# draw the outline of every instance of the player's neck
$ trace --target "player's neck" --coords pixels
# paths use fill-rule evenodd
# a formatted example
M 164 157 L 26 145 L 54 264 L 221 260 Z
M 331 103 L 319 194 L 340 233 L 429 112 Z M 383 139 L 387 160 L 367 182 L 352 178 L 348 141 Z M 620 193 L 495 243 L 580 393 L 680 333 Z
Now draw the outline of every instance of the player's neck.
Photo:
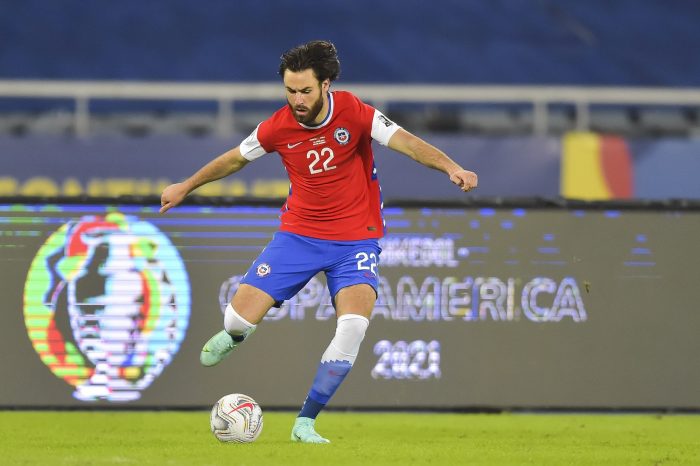
M 329 114 L 330 110 L 330 91 L 323 95 L 323 105 L 321 110 L 315 120 L 308 126 L 319 126 L 325 121 Z

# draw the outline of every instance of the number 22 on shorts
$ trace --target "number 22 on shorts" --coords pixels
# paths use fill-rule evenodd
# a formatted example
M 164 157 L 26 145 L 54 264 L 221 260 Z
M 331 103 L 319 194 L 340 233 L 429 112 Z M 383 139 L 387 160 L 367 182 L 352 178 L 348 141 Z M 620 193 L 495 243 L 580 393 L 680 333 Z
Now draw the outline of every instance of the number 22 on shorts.
M 373 253 L 368 254 L 364 252 L 361 252 L 356 254 L 355 258 L 358 259 L 357 264 L 357 270 L 369 270 L 371 273 L 376 275 L 377 259 L 377 254 Z

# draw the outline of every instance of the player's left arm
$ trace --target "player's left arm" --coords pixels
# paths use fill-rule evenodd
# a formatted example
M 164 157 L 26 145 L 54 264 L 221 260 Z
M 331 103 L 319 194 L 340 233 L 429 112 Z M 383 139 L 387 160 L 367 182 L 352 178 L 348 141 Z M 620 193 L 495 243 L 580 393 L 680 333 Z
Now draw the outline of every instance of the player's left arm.
M 443 172 L 448 174 L 450 181 L 460 187 L 462 191 L 467 192 L 477 187 L 478 183 L 478 178 L 476 173 L 463 168 L 442 151 L 420 138 L 401 128 L 397 130 L 389 140 L 388 147 L 396 151 L 406 155 L 416 161 L 426 166 Z

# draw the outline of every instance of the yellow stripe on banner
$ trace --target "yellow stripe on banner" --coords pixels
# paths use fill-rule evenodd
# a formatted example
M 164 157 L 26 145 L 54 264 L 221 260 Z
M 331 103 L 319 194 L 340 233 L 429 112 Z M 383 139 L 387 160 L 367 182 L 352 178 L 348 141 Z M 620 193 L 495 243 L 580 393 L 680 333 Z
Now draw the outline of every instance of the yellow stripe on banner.
M 573 132 L 565 135 L 562 146 L 562 161 L 560 185 L 560 193 L 564 198 L 587 200 L 603 200 L 611 198 L 611 193 L 605 180 L 601 162 L 601 148 L 600 137 L 594 133 L 580 132 Z

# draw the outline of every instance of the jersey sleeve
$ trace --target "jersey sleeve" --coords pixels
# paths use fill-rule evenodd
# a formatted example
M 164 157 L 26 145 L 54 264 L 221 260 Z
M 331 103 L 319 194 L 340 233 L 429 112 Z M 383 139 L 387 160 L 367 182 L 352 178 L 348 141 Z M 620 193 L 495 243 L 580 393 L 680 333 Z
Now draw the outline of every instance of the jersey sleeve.
M 387 146 L 391 138 L 401 127 L 397 124 L 389 119 L 379 111 L 375 109 L 372 121 L 371 137 L 382 145 Z
M 261 122 L 250 135 L 241 142 L 240 147 L 241 154 L 246 160 L 252 161 L 269 152 L 264 149 L 257 135 L 262 124 Z

